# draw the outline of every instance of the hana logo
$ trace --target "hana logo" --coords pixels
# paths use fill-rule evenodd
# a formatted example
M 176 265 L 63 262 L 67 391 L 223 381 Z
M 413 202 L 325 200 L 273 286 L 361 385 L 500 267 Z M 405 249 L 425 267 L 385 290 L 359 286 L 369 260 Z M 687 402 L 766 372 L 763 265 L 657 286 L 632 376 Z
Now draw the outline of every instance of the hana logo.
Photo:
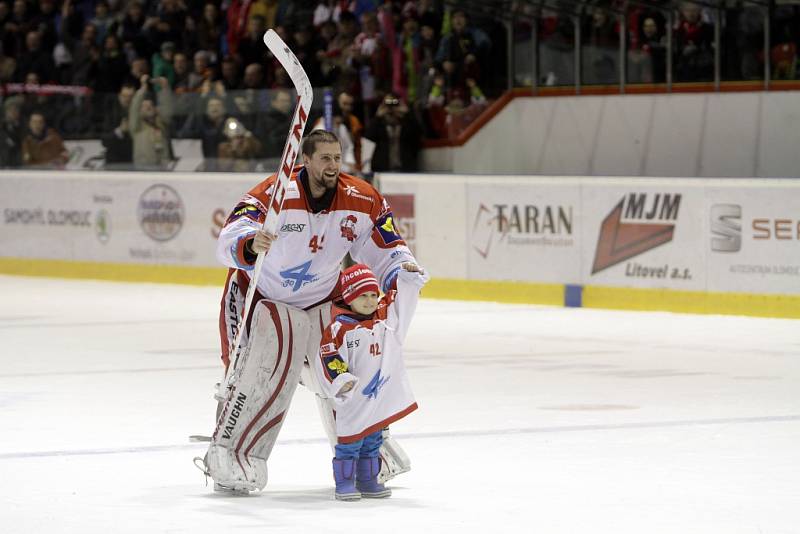
M 111 226 L 110 216 L 106 210 L 99 210 L 96 215 L 95 220 L 95 230 L 99 241 L 104 244 L 108 242 L 110 238 Z
M 379 369 L 368 384 L 362 391 L 363 395 L 370 399 L 376 399 L 380 391 L 385 384 L 389 381 L 390 377 L 383 378 Z
M 164 184 L 157 184 L 150 187 L 143 192 L 139 200 L 137 213 L 141 229 L 153 240 L 161 242 L 168 241 L 176 236 L 181 230 L 185 216 L 185 209 L 181 198 L 173 188 Z

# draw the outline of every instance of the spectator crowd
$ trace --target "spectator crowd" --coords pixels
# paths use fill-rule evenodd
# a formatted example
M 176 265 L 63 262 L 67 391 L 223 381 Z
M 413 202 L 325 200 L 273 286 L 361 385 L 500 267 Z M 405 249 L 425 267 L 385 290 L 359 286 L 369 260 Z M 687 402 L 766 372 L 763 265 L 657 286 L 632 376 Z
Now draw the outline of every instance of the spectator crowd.
M 348 171 L 376 170 L 416 170 L 421 138 L 457 135 L 458 118 L 470 105 L 486 106 L 481 86 L 492 79 L 491 43 L 487 33 L 471 24 L 467 12 L 445 6 L 443 1 L 311 0 L 0 0 L 0 82 L 3 88 L 3 122 L 0 131 L 0 163 L 4 168 L 21 166 L 63 167 L 68 158 L 63 139 L 102 139 L 106 168 L 166 169 L 174 159 L 173 139 L 201 139 L 205 170 L 255 170 L 262 161 L 280 157 L 294 104 L 291 80 L 261 40 L 266 29 L 274 28 L 298 56 L 315 88 L 331 88 L 336 97 L 334 125 L 348 140 L 350 151 Z M 311 122 L 320 126 L 321 98 L 316 98 Z
M 512 19 L 516 82 L 531 83 L 522 75 L 531 62 L 524 40 L 537 24 L 540 85 L 574 84 L 575 29 L 581 29 L 582 84 L 613 84 L 619 82 L 620 32 L 626 37 L 628 82 L 662 83 L 666 80 L 668 12 L 672 11 L 674 82 L 709 81 L 714 75 L 714 15 L 708 5 L 686 2 L 627 3 L 616 0 L 588 1 L 559 10 L 525 1 L 509 1 L 509 13 L 486 15 L 488 3 L 464 2 L 473 13 L 441 0 L 0 0 L 0 78 L 3 112 L 0 128 L 0 167 L 63 167 L 69 158 L 63 139 L 98 139 L 103 143 L 106 168 L 168 169 L 175 162 L 174 139 L 200 139 L 204 170 L 251 171 L 280 156 L 294 103 L 291 80 L 261 41 L 266 28 L 274 28 L 298 56 L 315 88 L 330 88 L 334 95 L 334 118 L 324 121 L 322 99 L 316 97 L 310 124 L 334 129 L 343 140 L 347 171 L 416 170 L 421 138 L 455 138 L 487 107 L 489 100 L 507 87 L 506 36 L 502 20 Z M 763 7 L 730 1 L 721 12 L 723 80 L 759 79 L 765 71 Z M 774 79 L 796 79 L 800 7 L 783 1 L 772 10 L 769 55 Z

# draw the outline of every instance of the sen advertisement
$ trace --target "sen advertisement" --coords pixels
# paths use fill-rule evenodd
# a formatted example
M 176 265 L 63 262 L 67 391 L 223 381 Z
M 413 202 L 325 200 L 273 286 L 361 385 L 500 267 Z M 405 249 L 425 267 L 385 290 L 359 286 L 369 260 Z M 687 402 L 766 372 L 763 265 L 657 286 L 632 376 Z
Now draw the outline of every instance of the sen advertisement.
M 747 185 L 712 187 L 707 188 L 706 204 L 707 230 L 705 237 L 705 245 L 708 258 L 708 291 L 780 294 L 800 294 L 800 186 L 787 184 L 767 187 L 763 183 L 751 182 Z

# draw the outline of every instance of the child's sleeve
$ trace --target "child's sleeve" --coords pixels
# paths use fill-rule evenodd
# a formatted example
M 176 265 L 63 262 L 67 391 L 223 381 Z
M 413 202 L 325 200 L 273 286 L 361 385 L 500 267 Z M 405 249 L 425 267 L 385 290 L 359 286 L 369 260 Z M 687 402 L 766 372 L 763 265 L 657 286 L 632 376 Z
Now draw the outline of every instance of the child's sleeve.
M 349 356 L 343 342 L 345 336 L 340 332 L 342 324 L 335 320 L 324 332 L 316 359 L 312 358 L 314 371 L 317 376 L 320 386 L 325 397 L 333 399 L 336 403 L 344 403 L 350 398 L 355 387 L 358 383 L 358 378 L 349 372 Z
M 386 325 L 400 343 L 404 341 L 408 329 L 416 308 L 420 290 L 430 278 L 426 272 L 410 272 L 403 269 L 399 271 L 396 281 L 396 291 L 389 304 Z

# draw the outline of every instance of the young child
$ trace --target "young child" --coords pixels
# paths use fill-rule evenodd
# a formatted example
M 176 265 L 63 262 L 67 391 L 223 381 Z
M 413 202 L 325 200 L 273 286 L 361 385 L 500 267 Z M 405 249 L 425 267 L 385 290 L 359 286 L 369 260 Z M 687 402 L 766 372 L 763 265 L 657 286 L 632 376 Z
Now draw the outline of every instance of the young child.
M 417 408 L 402 359 L 402 345 L 417 303 L 420 289 L 430 277 L 414 263 L 404 263 L 388 293 L 380 301 L 378 280 L 366 265 L 358 264 L 347 269 L 340 275 L 340 284 L 346 313 L 339 314 L 324 332 L 318 356 L 312 365 L 335 410 L 337 441 L 333 463 L 336 499 L 348 501 L 364 498 L 385 498 L 392 492 L 377 480 L 380 469 L 379 450 L 382 444 L 382 429 L 410 413 Z

